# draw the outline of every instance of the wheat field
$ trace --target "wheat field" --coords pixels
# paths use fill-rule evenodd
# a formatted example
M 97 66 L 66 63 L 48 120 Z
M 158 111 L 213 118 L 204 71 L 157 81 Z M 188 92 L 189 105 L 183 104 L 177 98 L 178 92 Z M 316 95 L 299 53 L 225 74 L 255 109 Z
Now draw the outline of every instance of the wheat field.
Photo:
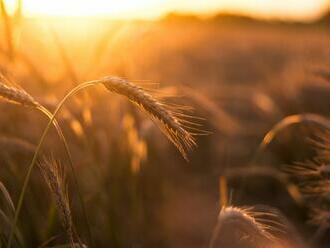
M 0 33 L 0 162 L 0 247 L 123 247 L 298 248 L 321 248 L 330 246 L 330 55 L 329 14 L 312 23 L 269 22 L 228 15 L 218 15 L 205 19 L 189 16 L 171 14 L 157 21 L 118 21 L 99 18 L 24 18 L 19 9 L 11 16 L 6 11 L 4 1 L 0 1 L 1 12 Z

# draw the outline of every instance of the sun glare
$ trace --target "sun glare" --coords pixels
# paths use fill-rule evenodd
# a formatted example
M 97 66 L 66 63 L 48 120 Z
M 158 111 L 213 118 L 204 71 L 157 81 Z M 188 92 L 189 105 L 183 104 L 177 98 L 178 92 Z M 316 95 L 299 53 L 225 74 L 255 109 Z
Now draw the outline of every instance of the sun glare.
M 285 1 L 271 0 L 89 0 L 88 0 L 22 0 L 24 12 L 26 16 L 92 16 L 107 17 L 123 19 L 139 18 L 146 19 L 154 19 L 172 11 L 178 11 L 192 13 L 212 14 L 218 11 L 235 11 L 241 13 L 246 13 L 264 17 L 271 17 L 307 19 L 313 18 L 322 12 L 329 4 L 328 0 L 289 0 Z M 9 9 L 13 10 L 19 0 L 5 0 Z
M 104 0 L 58 0 L 54 1 L 50 0 L 23 0 L 23 5 L 24 13 L 29 16 L 102 16 L 108 16 L 122 19 L 137 18 L 144 17 L 148 19 L 157 17 L 157 16 L 162 8 L 162 3 L 167 1 L 143 0 L 122 0 L 118 1 Z M 4 0 L 12 12 L 15 7 L 17 0 Z

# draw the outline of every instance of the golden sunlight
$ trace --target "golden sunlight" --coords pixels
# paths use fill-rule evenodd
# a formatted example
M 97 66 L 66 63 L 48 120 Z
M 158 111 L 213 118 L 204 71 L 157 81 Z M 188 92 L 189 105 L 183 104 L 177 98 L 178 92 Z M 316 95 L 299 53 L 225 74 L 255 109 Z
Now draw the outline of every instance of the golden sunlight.
M 130 19 L 134 18 L 151 19 L 157 18 L 169 12 L 175 11 L 204 14 L 211 14 L 220 11 L 226 11 L 257 15 L 263 17 L 276 17 L 292 19 L 310 19 L 314 18 L 322 12 L 329 4 L 328 0 L 289 0 L 285 1 L 271 0 L 184 0 L 177 1 L 173 0 L 103 0 L 58 0 L 54 1 L 50 0 L 21 0 L 23 4 L 24 13 L 29 16 L 90 16 L 109 17 L 121 19 Z M 5 0 L 9 9 L 14 9 L 15 4 L 20 0 Z

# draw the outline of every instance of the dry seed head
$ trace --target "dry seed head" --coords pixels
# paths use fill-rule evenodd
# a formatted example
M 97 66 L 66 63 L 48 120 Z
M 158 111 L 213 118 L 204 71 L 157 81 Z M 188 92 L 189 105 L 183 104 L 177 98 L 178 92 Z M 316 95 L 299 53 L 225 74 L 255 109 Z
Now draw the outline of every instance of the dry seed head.
M 194 130 L 193 121 L 184 118 L 194 118 L 173 109 L 167 105 L 158 100 L 142 88 L 124 79 L 113 76 L 108 76 L 103 79 L 103 84 L 108 90 L 127 97 L 132 102 L 142 108 L 158 125 L 162 131 L 178 149 L 187 161 L 187 152 L 197 145 L 196 144 L 193 132 L 189 130 Z
M 277 216 L 275 213 L 264 211 L 258 211 L 252 207 L 248 208 L 228 207 L 224 207 L 220 212 L 217 225 L 214 231 L 210 246 L 211 248 L 216 247 L 249 247 L 259 248 L 268 246 L 269 247 L 279 247 L 274 245 L 280 244 L 280 240 L 271 233 L 276 232 L 280 232 L 283 230 L 283 226 L 277 220 Z
M 267 219 L 262 217 L 267 217 L 268 213 L 264 212 L 259 212 L 253 209 L 252 207 L 248 208 L 227 207 L 222 209 L 218 218 L 219 221 L 226 221 L 235 219 L 239 220 L 241 218 L 242 223 L 244 220 L 247 225 L 251 226 L 251 232 L 252 230 L 262 235 L 268 239 L 272 240 L 276 238 L 271 234 L 271 232 L 273 227 L 266 224 L 262 222 L 266 220 Z M 274 224 L 279 225 L 279 222 Z
M 23 105 L 24 106 L 34 107 L 38 107 L 39 105 L 37 101 L 30 95 L 27 92 L 20 88 L 12 86 L 10 86 L 5 82 L 9 81 L 3 77 L 5 76 L 0 75 L 0 97 L 1 97 L 8 101 Z
M 67 190 L 65 183 L 65 179 L 63 169 L 60 164 L 53 160 L 49 160 L 45 159 L 43 163 L 39 163 L 39 167 L 43 176 L 53 195 L 55 199 L 56 205 L 58 209 L 63 227 L 65 230 L 70 241 L 73 241 L 73 228 L 72 219 Z

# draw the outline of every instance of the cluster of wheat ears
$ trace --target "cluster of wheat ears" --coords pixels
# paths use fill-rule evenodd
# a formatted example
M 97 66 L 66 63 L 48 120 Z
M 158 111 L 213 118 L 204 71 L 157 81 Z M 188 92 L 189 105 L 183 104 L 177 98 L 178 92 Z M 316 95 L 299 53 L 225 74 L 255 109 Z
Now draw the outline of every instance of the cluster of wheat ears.
M 16 228 L 21 208 L 33 168 L 37 164 L 55 200 L 63 227 L 66 232 L 70 247 L 85 247 L 87 243 L 81 240 L 75 228 L 70 208 L 69 199 L 63 168 L 60 162 L 53 158 L 46 158 L 39 160 L 40 152 L 49 129 L 54 126 L 64 146 L 68 160 L 77 189 L 87 228 L 89 224 L 81 194 L 80 194 L 70 150 L 56 118 L 59 112 L 68 99 L 87 87 L 102 85 L 109 91 L 123 96 L 136 105 L 150 117 L 167 137 L 177 148 L 185 159 L 188 160 L 187 152 L 196 146 L 195 136 L 205 134 L 196 122 L 195 117 L 187 114 L 183 109 L 162 102 L 155 97 L 146 90 L 127 80 L 119 77 L 110 76 L 95 80 L 82 83 L 72 89 L 59 103 L 53 113 L 48 110 L 24 90 L 11 82 L 2 75 L 0 81 L 0 96 L 8 102 L 37 110 L 46 116 L 49 120 L 39 141 L 28 169 L 16 208 L 11 199 L 10 195 L 2 183 L 0 188 L 8 203 L 15 213 L 7 240 L 7 247 L 12 247 L 13 243 L 21 242 L 21 238 Z M 308 247 L 301 240 L 291 225 L 280 213 L 273 209 L 264 207 L 241 208 L 224 205 L 219 215 L 218 222 L 210 243 L 210 247 Z M 304 180 L 305 183 L 297 186 L 306 197 L 329 198 L 329 182 L 327 178 L 329 170 L 328 163 L 329 154 L 327 153 L 329 145 L 325 134 L 320 141 L 314 143 L 319 148 L 320 154 L 312 161 L 293 165 L 286 168 L 286 172 Z M 261 153 L 280 131 L 293 124 L 305 122 L 312 122 L 329 129 L 329 121 L 321 116 L 310 114 L 288 116 L 277 124 L 267 133 L 259 148 L 257 155 Z M 320 226 L 320 232 L 327 228 L 330 219 L 328 210 L 323 208 L 319 201 L 313 201 L 308 205 L 311 210 L 312 222 Z M 93 246 L 91 235 L 88 241 L 88 246 Z M 236 239 L 239 244 L 235 245 Z
M 195 126 L 194 117 L 184 113 L 184 111 L 166 104 L 162 102 L 142 88 L 120 77 L 110 76 L 97 80 L 85 82 L 80 84 L 71 90 L 60 102 L 53 113 L 51 113 L 22 88 L 17 87 L 2 75 L 0 81 L 0 96 L 9 102 L 17 104 L 21 106 L 36 109 L 48 117 L 49 121 L 39 141 L 28 169 L 23 186 L 15 212 L 14 223 L 13 221 L 7 247 L 11 247 L 15 234 L 15 230 L 26 191 L 32 171 L 37 162 L 40 151 L 46 136 L 52 125 L 55 127 L 58 134 L 64 145 L 70 166 L 75 179 L 76 187 L 79 188 L 70 151 L 68 145 L 59 125 L 56 120 L 57 115 L 67 100 L 78 92 L 88 87 L 99 85 L 103 85 L 107 90 L 126 97 L 130 101 L 138 106 L 142 110 L 147 113 L 152 120 L 157 124 L 160 129 L 177 148 L 185 159 L 188 160 L 187 152 L 196 146 L 195 135 L 205 134 Z M 73 247 L 76 243 L 83 245 L 74 229 L 73 225 L 64 176 L 60 163 L 53 159 L 44 159 L 44 161 L 38 161 L 39 167 L 50 189 L 54 196 L 61 218 L 69 240 Z M 84 205 L 79 192 L 80 202 L 84 212 L 85 212 Z M 88 221 L 85 213 L 86 224 L 88 227 Z M 7 197 L 10 194 L 6 193 Z

